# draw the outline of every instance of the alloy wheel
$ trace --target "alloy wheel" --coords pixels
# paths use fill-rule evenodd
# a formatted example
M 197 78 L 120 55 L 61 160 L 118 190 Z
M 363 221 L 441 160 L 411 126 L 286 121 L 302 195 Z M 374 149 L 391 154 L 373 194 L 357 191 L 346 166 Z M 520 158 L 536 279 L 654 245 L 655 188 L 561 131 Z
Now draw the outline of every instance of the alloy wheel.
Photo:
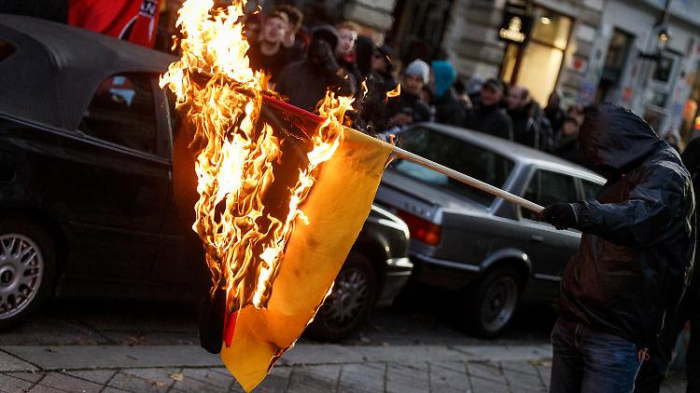
M 6 319 L 20 313 L 31 304 L 41 286 L 45 268 L 45 262 L 40 249 L 35 241 L 28 237 L 20 234 L 13 233 L 0 236 L 0 319 Z

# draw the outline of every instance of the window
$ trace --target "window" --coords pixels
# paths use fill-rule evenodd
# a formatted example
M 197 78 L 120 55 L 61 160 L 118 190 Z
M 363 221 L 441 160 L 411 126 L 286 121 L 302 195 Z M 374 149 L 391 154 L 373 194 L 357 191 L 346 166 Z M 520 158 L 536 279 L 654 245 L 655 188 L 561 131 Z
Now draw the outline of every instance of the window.
M 533 15 L 535 19 L 533 25 L 528 44 L 524 45 L 508 44 L 501 67 L 500 77 L 513 84 L 520 84 L 527 87 L 535 101 L 545 106 L 549 95 L 555 88 L 558 76 L 564 59 L 564 55 L 569 43 L 569 38 L 574 21 L 569 17 L 550 10 L 537 7 Z
M 584 200 L 587 201 L 593 201 L 602 187 L 602 185 L 601 185 L 584 180 L 582 180 L 584 195 Z
M 542 170 L 538 170 L 531 179 L 524 196 L 525 198 L 545 207 L 557 202 L 574 202 L 578 201 L 574 179 L 569 176 L 557 173 Z M 535 213 L 521 208 L 522 217 L 532 220 L 540 220 L 539 216 Z
M 502 188 L 509 176 L 514 166 L 512 161 L 492 151 L 471 144 L 465 141 L 431 130 L 419 128 L 400 134 L 399 147 L 497 187 Z M 403 160 L 397 160 L 392 164 L 394 168 L 403 174 L 427 184 L 432 185 L 467 198 L 482 205 L 489 206 L 496 197 L 414 163 Z
M 157 132 L 153 92 L 151 82 L 152 76 L 147 74 L 125 74 L 107 78 L 97 90 L 78 129 L 88 135 L 132 149 L 155 154 L 157 149 Z

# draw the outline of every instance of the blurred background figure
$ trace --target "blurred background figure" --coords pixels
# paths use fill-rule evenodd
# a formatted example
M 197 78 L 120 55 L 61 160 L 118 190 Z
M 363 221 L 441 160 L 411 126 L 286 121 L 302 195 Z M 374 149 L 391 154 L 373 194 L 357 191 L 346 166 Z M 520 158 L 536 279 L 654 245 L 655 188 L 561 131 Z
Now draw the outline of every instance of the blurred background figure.
M 462 126 L 465 121 L 465 107 L 455 97 L 452 86 L 457 78 L 456 72 L 453 66 L 448 61 L 442 60 L 432 61 L 432 68 L 435 93 L 433 103 L 435 110 L 435 121 L 439 123 L 456 126 Z
M 517 142 L 527 146 L 542 150 L 550 150 L 552 144 L 550 141 L 551 128 L 542 110 L 537 102 L 533 100 L 528 90 L 524 86 L 516 85 L 509 90 L 506 101 L 507 105 L 507 112 L 511 119 L 512 123 L 514 140 Z
M 556 133 L 560 130 L 563 124 L 566 114 L 564 110 L 561 106 L 561 99 L 562 95 L 557 89 L 549 95 L 547 105 L 544 110 L 545 115 L 549 121 L 551 127 L 556 137 Z
M 287 4 L 283 4 L 275 8 L 276 11 L 286 14 L 288 19 L 288 25 L 286 33 L 282 42 L 283 47 L 287 50 L 290 56 L 295 59 L 301 59 L 304 55 L 306 50 L 307 42 L 305 42 L 301 30 L 304 18 L 303 13 L 296 7 Z
M 474 102 L 474 106 L 467 114 L 465 123 L 465 127 L 474 130 L 500 137 L 506 139 L 513 140 L 513 131 L 511 119 L 506 112 L 500 105 L 504 97 L 505 85 L 498 79 L 494 78 L 490 78 L 483 83 L 480 93 L 480 97 L 478 101 Z
M 572 162 L 582 165 L 584 164 L 581 157 L 578 137 L 579 133 L 579 125 L 576 119 L 567 115 L 563 120 L 560 128 L 556 135 L 555 147 L 553 153 L 558 156 Z
M 355 47 L 358 35 L 358 29 L 357 25 L 351 22 L 343 22 L 337 26 L 338 38 L 338 44 L 335 50 L 335 55 L 339 65 L 350 75 L 352 75 L 359 92 L 359 87 L 363 79 L 356 62 Z
M 567 110 L 567 115 L 574 118 L 580 126 L 583 122 L 584 118 L 584 107 L 580 104 L 576 103 L 569 106 Z
M 394 55 L 392 48 L 385 44 L 377 47 L 372 60 L 372 68 L 382 77 L 384 88 L 387 92 L 392 90 L 398 85 L 393 75 L 394 69 L 393 57 Z
M 389 98 L 387 102 L 388 118 L 388 127 L 402 127 L 413 123 L 430 121 L 431 116 L 429 107 L 421 100 L 421 96 L 423 88 L 429 81 L 430 67 L 422 60 L 416 59 L 408 65 L 401 78 L 400 96 Z
M 341 66 L 337 63 L 334 52 L 338 43 L 338 33 L 332 26 L 323 25 L 312 29 L 312 38 L 309 48 L 308 56 L 304 59 L 290 64 L 279 73 L 277 91 L 284 96 L 289 97 L 289 103 L 303 109 L 314 112 L 318 102 L 322 100 L 329 89 L 340 95 L 348 96 L 356 93 L 352 76 L 348 75 Z
M 244 34 L 248 42 L 251 46 L 257 43 L 260 37 L 260 31 L 262 27 L 263 21 L 263 17 L 261 13 L 255 12 L 256 13 L 247 14 L 244 21 Z
M 275 11 L 269 14 L 265 19 L 262 28 L 260 37 L 258 41 L 250 43 L 250 48 L 248 52 L 251 68 L 264 71 L 266 74 L 271 76 L 271 82 L 276 82 L 279 73 L 287 64 L 300 59 L 283 47 L 283 43 L 289 28 L 289 19 L 286 13 Z

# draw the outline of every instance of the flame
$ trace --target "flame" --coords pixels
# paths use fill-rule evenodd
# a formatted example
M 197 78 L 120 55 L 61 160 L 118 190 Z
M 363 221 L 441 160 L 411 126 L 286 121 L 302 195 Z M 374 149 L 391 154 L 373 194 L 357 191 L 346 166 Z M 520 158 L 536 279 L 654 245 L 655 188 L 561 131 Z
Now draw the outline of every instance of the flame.
M 396 87 L 394 90 L 386 92 L 386 99 L 396 97 L 400 95 L 401 91 L 401 85 L 399 84 L 398 83 Z
M 352 98 L 335 96 L 329 92 L 318 108 L 325 120 L 310 138 L 314 148 L 307 154 L 308 164 L 299 170 L 299 177 L 288 197 L 288 210 L 281 218 L 269 213 L 262 201 L 274 180 L 273 166 L 281 162 L 280 133 L 260 120 L 263 93 L 268 92 L 267 77 L 262 73 L 253 71 L 246 56 L 249 45 L 244 38 L 242 21 L 247 0 L 234 0 L 229 7 L 214 9 L 214 0 L 186 0 L 179 12 L 177 24 L 184 36 L 180 42 L 183 57 L 171 65 L 160 81 L 161 87 L 168 87 L 177 97 L 177 108 L 185 113 L 195 132 L 193 144 L 198 150 L 195 165 L 198 182 L 199 199 L 195 206 L 196 218 L 193 227 L 206 246 L 206 260 L 212 274 L 213 292 L 220 287 L 226 288 L 229 311 L 235 312 L 249 305 L 261 308 L 266 307 L 288 241 L 297 223 L 308 221 L 300 208 L 313 186 L 317 167 L 332 157 L 342 138 L 345 113 L 351 109 Z

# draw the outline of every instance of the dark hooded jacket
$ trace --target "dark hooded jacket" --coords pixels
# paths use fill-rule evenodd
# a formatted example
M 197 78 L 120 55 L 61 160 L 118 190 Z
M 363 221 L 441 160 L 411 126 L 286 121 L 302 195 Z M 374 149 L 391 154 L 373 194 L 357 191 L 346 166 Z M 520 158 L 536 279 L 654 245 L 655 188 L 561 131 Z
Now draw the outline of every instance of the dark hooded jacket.
M 276 89 L 280 94 L 289 98 L 289 103 L 305 110 L 314 111 L 316 104 L 324 98 L 328 89 L 339 95 L 348 96 L 355 94 L 355 81 L 353 76 L 346 73 L 337 63 L 333 52 L 338 40 L 336 30 L 330 26 L 322 25 L 312 30 L 312 39 L 308 54 L 306 59 L 287 65 L 279 74 Z
M 574 204 L 578 217 L 577 229 L 583 232 L 579 250 L 569 262 L 563 275 L 561 305 L 563 317 L 585 323 L 595 328 L 615 334 L 641 346 L 647 346 L 655 340 L 662 327 L 666 317 L 674 312 L 689 279 L 693 263 L 695 243 L 695 228 L 693 194 L 690 176 L 675 151 L 660 140 L 648 124 L 628 110 L 609 104 L 602 104 L 593 112 L 589 113 L 581 128 L 580 141 L 583 158 L 597 167 L 609 179 L 594 201 Z

